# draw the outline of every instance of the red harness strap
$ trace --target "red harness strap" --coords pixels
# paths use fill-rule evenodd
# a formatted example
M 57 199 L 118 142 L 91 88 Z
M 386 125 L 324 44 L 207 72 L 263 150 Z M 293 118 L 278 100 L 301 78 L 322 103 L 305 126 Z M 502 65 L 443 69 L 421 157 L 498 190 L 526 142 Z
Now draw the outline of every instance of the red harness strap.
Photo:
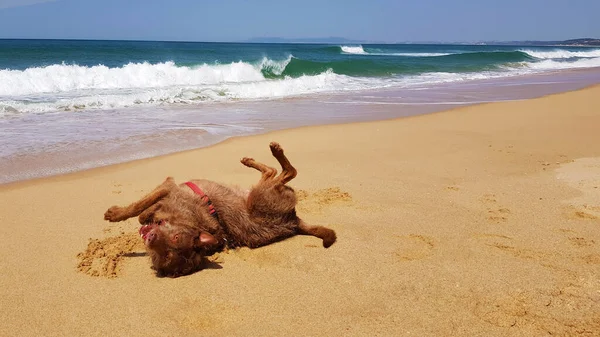
M 218 219 L 218 215 L 211 201 L 205 193 L 195 184 L 191 182 L 186 182 L 185 184 L 192 189 L 195 193 L 199 195 L 202 200 L 205 201 L 209 209 L 209 214 L 214 217 Z

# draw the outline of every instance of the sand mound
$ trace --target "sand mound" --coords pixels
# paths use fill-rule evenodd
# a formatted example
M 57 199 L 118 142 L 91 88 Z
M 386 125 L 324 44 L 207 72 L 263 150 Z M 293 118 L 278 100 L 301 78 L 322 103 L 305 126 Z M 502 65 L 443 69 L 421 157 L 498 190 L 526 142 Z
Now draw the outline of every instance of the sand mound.
M 124 258 L 128 256 L 145 254 L 142 240 L 137 233 L 123 233 L 120 235 L 103 239 L 91 239 L 86 250 L 78 254 L 79 263 L 77 267 L 79 271 L 92 276 L 98 276 L 111 278 L 119 276 Z

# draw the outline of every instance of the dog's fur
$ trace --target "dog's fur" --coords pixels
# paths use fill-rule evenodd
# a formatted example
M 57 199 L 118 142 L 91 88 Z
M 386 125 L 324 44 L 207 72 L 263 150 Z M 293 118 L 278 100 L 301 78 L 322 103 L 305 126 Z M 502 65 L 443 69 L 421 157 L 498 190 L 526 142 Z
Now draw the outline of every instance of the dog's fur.
M 160 276 L 175 277 L 188 274 L 200 269 L 203 257 L 228 247 L 236 247 L 245 246 L 253 248 L 265 245 L 299 234 L 311 235 L 321 238 L 326 249 L 336 241 L 336 235 L 334 231 L 325 227 L 308 225 L 297 217 L 295 208 L 297 201 L 294 190 L 286 185 L 297 173 L 284 154 L 279 144 L 272 142 L 270 146 L 271 152 L 281 165 L 283 171 L 278 176 L 276 169 L 257 162 L 251 158 L 242 158 L 242 164 L 260 171 L 262 175 L 257 185 L 247 192 L 206 180 L 192 180 L 210 199 L 218 215 L 214 217 L 209 212 L 208 202 L 184 184 L 176 185 L 173 178 L 169 177 L 148 195 L 126 207 L 113 206 L 106 211 L 103 218 L 115 223 L 138 215 L 141 225 L 140 232 L 153 263 L 153 267 Z

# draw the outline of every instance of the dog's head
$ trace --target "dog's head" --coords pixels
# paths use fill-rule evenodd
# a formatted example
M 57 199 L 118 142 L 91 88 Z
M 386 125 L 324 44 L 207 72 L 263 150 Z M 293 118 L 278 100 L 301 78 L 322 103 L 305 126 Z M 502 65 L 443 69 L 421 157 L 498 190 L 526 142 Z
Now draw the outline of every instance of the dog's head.
M 148 252 L 151 258 L 153 266 L 159 276 L 176 277 L 189 274 L 200 269 L 203 261 L 203 257 L 218 244 L 216 239 L 209 233 L 187 226 L 173 224 L 166 220 L 162 220 L 158 222 L 142 226 L 139 231 L 140 235 L 143 239 Z

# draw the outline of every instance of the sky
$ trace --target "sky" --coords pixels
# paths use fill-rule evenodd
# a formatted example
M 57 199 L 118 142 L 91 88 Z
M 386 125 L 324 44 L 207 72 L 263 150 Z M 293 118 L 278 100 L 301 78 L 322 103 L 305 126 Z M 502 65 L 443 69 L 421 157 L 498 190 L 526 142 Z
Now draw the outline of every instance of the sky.
M 372 0 L 357 1 L 353 0 L 210 0 L 0 0 L 0 38 L 108 39 L 198 41 L 243 41 L 247 39 L 264 37 L 309 38 L 343 37 L 348 39 L 384 42 L 464 42 L 530 40 L 559 40 L 584 37 L 600 38 L 600 0 Z

